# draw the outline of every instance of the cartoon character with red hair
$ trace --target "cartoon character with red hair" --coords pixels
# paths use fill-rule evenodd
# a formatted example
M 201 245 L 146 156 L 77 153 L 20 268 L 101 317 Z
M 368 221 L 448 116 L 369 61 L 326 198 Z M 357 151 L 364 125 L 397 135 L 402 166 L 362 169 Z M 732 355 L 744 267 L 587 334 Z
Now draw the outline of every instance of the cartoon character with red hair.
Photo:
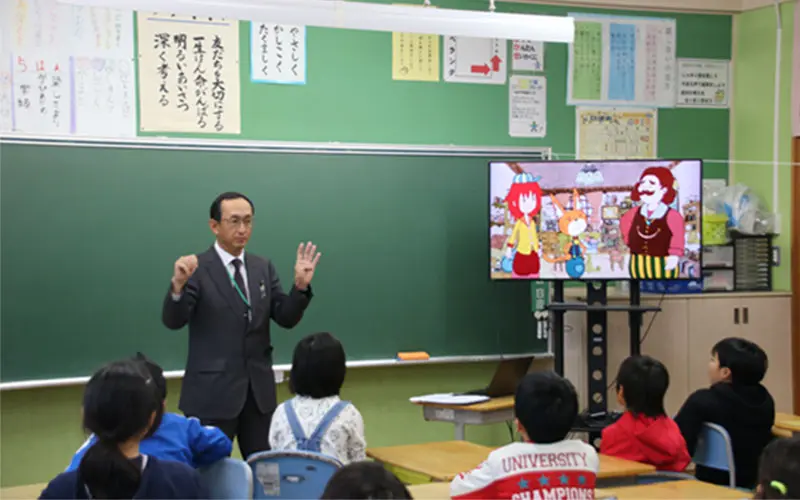
M 629 272 L 632 279 L 661 279 L 678 278 L 680 270 L 678 265 L 680 257 L 684 255 L 685 243 L 684 237 L 685 233 L 683 217 L 678 211 L 670 207 L 677 197 L 676 180 L 669 167 L 649 167 L 643 171 L 631 194 L 631 200 L 641 203 L 624 214 L 620 221 L 620 228 L 624 239 L 630 250 Z
M 540 246 L 538 233 L 534 217 L 541 210 L 542 191 L 538 181 L 541 177 L 535 177 L 529 173 L 523 172 L 514 176 L 513 182 L 505 199 L 509 211 L 515 222 L 512 232 L 507 244 L 506 257 L 512 260 L 512 276 L 519 278 L 537 278 L 540 270 L 540 261 L 538 253 Z

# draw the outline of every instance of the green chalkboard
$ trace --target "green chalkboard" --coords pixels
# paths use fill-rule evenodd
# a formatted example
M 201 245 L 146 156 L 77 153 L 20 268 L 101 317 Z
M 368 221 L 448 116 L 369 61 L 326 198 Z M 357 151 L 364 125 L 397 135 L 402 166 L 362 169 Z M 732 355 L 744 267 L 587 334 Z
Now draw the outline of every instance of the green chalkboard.
M 398 351 L 425 350 L 433 356 L 499 354 L 546 351 L 546 341 L 537 340 L 531 310 L 530 283 L 490 282 L 486 227 L 488 192 L 487 157 L 480 157 L 201 151 L 36 145 L 0 143 L 0 212 L 2 321 L 2 382 L 87 375 L 104 362 L 143 350 L 169 369 L 183 369 L 187 343 L 187 332 L 170 332 L 160 324 L 160 309 L 176 256 L 205 250 L 214 241 L 207 226 L 209 202 L 222 190 L 240 190 L 254 198 L 256 227 L 248 250 L 272 258 L 286 285 L 291 283 L 293 260 L 298 242 L 312 239 L 324 253 L 314 283 L 316 295 L 301 324 L 292 331 L 273 328 L 276 363 L 288 363 L 298 336 L 326 329 L 342 339 L 350 360 L 393 358 Z
M 568 48 L 566 44 L 546 44 L 544 74 L 547 78 L 548 134 L 544 139 L 511 138 L 508 134 L 508 85 L 489 85 L 393 81 L 391 69 L 391 33 L 315 28 L 307 28 L 307 85 L 279 85 L 250 82 L 250 23 L 242 22 L 240 27 L 242 135 L 227 137 L 254 140 L 341 142 L 399 144 L 444 144 L 531 147 L 550 147 L 556 157 L 571 158 L 575 151 L 575 107 L 566 105 Z M 675 108 L 658 110 L 658 154 L 665 158 L 689 157 L 707 159 L 704 176 L 708 178 L 728 178 L 729 111 L 725 109 L 697 109 Z M 497 2 L 497 11 L 559 15 L 576 12 L 676 18 L 677 31 L 677 58 L 731 59 L 732 16 L 698 14 L 593 10 L 512 2 Z M 487 0 L 435 0 L 434 5 L 443 8 L 487 10 Z

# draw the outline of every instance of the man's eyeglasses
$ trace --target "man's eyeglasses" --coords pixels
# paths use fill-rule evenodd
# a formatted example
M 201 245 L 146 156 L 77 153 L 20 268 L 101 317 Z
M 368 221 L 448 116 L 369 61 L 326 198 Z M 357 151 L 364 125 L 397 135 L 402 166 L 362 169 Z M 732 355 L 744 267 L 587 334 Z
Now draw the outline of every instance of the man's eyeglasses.
M 251 228 L 254 220 L 250 217 L 243 218 L 237 217 L 227 218 L 221 220 L 228 225 L 235 227 L 242 225 L 246 228 Z

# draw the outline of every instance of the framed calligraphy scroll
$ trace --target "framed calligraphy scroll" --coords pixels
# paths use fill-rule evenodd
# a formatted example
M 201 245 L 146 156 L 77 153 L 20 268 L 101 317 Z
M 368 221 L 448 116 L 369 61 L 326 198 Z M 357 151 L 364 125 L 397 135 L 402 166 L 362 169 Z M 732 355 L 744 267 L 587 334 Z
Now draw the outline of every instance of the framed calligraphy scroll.
M 140 129 L 145 132 L 171 132 L 225 134 L 237 134 L 241 133 L 239 49 L 239 22 L 234 20 L 140 13 L 138 17 L 138 36 Z

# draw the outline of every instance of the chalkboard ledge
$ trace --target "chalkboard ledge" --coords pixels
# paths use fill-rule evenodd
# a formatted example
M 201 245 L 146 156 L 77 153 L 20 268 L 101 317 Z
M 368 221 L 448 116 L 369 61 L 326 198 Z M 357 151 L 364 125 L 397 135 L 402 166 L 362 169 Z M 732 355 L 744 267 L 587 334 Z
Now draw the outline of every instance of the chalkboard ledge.
M 475 363 L 499 361 L 503 359 L 514 359 L 531 356 L 537 359 L 546 359 L 554 357 L 551 351 L 541 353 L 527 353 L 503 355 L 440 356 L 424 360 L 401 361 L 396 359 L 362 360 L 347 362 L 347 368 L 368 368 L 401 366 L 427 364 L 468 363 Z M 89 381 L 89 376 L 75 377 L 6 382 L 0 383 L 0 391 L 18 390 L 81 385 Z M 273 366 L 276 382 L 281 383 L 284 378 L 284 373 L 290 371 L 291 364 L 279 364 Z M 183 370 L 164 371 L 165 379 L 177 379 L 182 378 L 184 374 Z

